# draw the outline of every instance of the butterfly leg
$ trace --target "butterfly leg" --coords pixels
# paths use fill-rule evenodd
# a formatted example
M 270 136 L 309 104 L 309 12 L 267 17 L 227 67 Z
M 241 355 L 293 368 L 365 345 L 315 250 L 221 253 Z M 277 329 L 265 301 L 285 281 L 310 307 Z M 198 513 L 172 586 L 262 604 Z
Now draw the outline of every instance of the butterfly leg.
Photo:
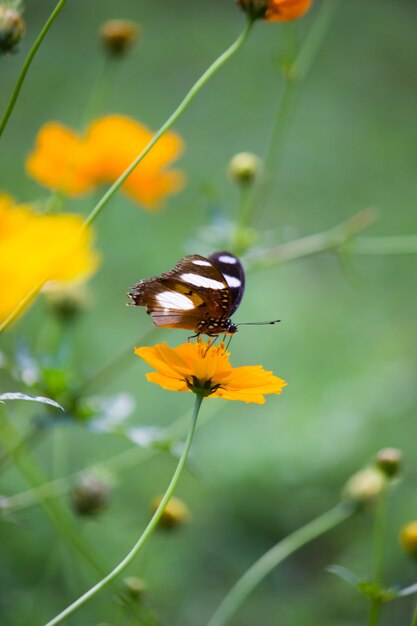
M 219 337 L 219 335 L 207 335 L 211 338 L 213 338 L 214 339 L 210 342 L 208 347 L 206 351 L 204 357 L 207 354 L 209 349 L 215 344 Z
M 230 335 L 226 346 L 225 349 L 226 350 L 228 350 L 232 339 L 233 335 Z M 224 341 L 225 343 L 226 336 L 225 334 L 223 342 Z

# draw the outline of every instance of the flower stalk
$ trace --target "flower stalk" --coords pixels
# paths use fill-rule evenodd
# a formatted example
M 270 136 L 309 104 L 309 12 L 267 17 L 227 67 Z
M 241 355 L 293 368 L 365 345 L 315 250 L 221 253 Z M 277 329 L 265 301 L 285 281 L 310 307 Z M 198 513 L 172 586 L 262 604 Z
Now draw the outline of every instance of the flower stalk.
M 350 503 L 342 502 L 330 510 L 288 536 L 274 546 L 256 561 L 242 576 L 222 601 L 209 621 L 207 626 L 225 626 L 248 596 L 270 572 L 289 556 L 308 543 L 334 528 L 351 516 L 356 507 Z
M 28 54 L 18 78 L 3 116 L 0 122 L 0 138 L 4 130 L 12 112 L 18 97 L 27 73 L 35 55 L 50 28 L 65 4 L 67 0 L 59 0 L 59 1 L 50 15 Z
M 128 553 L 111 572 L 45 625 L 46 626 L 54 626 L 62 622 L 70 615 L 71 615 L 119 576 L 134 559 L 154 530 L 175 490 L 182 472 L 184 468 L 193 437 L 202 400 L 202 396 L 196 395 L 194 408 L 187 436 L 185 441 L 183 450 L 175 471 L 167 489 L 164 494 L 159 505 L 147 526 L 133 547 Z
M 130 165 L 119 177 L 101 198 L 85 220 L 85 227 L 93 222 L 107 203 L 118 190 L 123 183 L 149 152 L 158 141 L 174 124 L 179 118 L 193 99 L 210 78 L 240 49 L 250 33 L 253 24 L 253 20 L 249 19 L 244 30 L 233 44 L 215 60 L 196 82 L 191 88 L 179 105 L 171 115 L 160 128 L 142 151 Z

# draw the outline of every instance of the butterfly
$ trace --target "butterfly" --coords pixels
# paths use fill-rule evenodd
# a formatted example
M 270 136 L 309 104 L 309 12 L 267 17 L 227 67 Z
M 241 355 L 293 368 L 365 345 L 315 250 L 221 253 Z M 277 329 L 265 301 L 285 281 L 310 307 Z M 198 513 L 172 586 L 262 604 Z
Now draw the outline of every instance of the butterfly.
M 237 325 L 231 321 L 230 317 L 237 309 L 242 299 L 245 285 L 245 275 L 242 265 L 237 257 L 226 251 L 214 253 L 207 258 L 196 254 L 190 255 L 180 260 L 173 269 L 157 277 L 142 280 L 132 287 L 128 295 L 133 306 L 145 306 L 156 327 L 175 328 L 192 330 L 196 335 L 205 334 L 209 336 L 224 334 L 232 335 L 238 331 Z

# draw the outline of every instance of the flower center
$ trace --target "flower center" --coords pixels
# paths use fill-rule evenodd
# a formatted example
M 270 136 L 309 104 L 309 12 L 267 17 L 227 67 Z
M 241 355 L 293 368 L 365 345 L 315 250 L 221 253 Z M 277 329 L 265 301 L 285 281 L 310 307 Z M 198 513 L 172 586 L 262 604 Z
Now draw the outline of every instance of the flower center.
M 206 397 L 210 395 L 220 388 L 221 384 L 213 384 L 211 378 L 205 381 L 201 381 L 196 377 L 192 375 L 191 379 L 184 379 L 189 389 L 194 393 L 203 397 Z

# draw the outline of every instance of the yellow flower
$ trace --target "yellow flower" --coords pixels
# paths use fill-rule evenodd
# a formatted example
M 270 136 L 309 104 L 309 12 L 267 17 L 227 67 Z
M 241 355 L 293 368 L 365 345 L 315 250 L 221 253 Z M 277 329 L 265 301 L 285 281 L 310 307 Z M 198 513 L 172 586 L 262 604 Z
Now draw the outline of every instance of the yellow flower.
M 159 385 L 165 389 L 176 391 L 192 391 L 199 395 L 217 397 L 229 400 L 239 400 L 249 403 L 263 404 L 265 400 L 264 395 L 270 393 L 279 394 L 287 382 L 264 370 L 262 366 L 248 366 L 233 368 L 229 361 L 229 354 L 225 349 L 224 344 L 217 346 L 210 346 L 210 342 L 197 341 L 196 343 L 186 343 L 172 349 L 165 343 L 150 347 L 135 348 L 135 353 L 157 371 L 147 374 L 147 379 Z
M 95 271 L 98 265 L 98 254 L 91 249 L 93 237 L 92 229 L 82 229 L 82 220 L 80 216 L 72 214 L 38 214 L 28 205 L 16 205 L 10 196 L 0 194 L 0 288 L 2 294 L 0 300 L 0 324 L 6 319 L 32 290 L 49 280 L 68 281 L 85 279 Z
M 122 115 L 110 115 L 93 121 L 82 136 L 70 129 L 56 122 L 46 123 L 39 132 L 34 152 L 27 158 L 26 167 L 29 174 L 36 180 L 47 188 L 60 191 L 68 196 L 78 196 L 89 192 L 102 184 L 112 184 L 127 168 L 151 140 L 154 133 L 137 121 Z M 176 133 L 166 133 L 121 186 L 128 196 L 148 209 L 157 209 L 165 197 L 181 190 L 184 184 L 184 176 L 181 171 L 168 169 L 169 165 L 180 156 L 183 150 L 183 141 Z
M 305 14 L 311 6 L 313 0 L 236 0 L 239 5 L 254 19 L 261 18 L 270 22 L 278 22 L 291 21 L 297 19 Z

